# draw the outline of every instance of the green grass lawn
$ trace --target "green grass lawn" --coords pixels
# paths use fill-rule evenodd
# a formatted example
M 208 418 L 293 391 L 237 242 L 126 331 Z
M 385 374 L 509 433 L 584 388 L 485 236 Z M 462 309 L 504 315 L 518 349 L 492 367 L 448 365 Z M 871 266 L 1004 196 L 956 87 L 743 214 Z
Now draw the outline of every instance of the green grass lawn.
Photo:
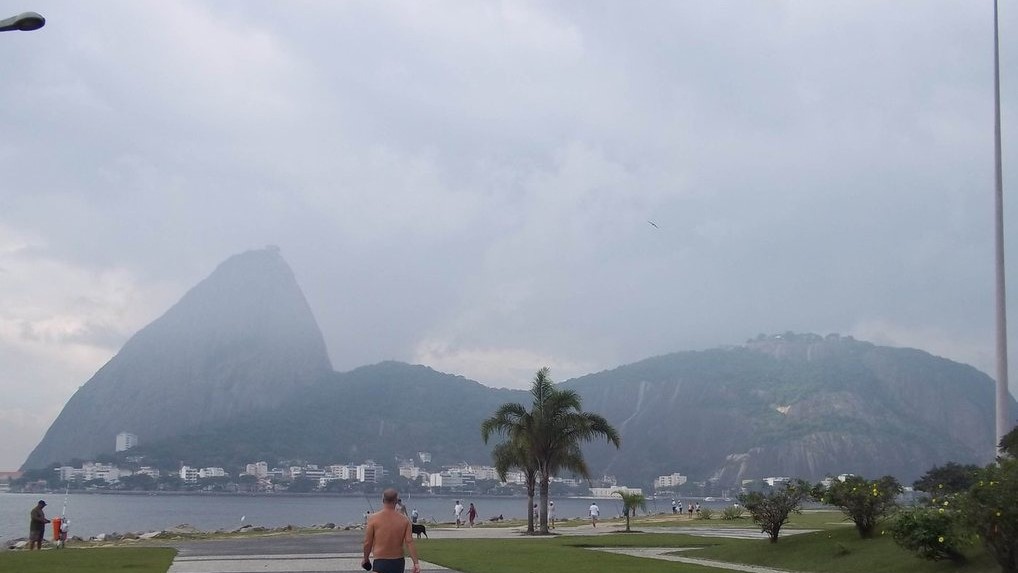
M 8 551 L 0 552 L 0 571 L 16 573 L 52 573 L 63 572 L 86 573 L 98 573 L 123 571 L 134 573 L 167 573 L 176 553 L 173 548 L 132 548 L 107 548 L 48 550 L 40 551 Z
M 979 545 L 970 547 L 966 553 L 970 560 L 964 564 L 925 561 L 898 547 L 888 535 L 863 541 L 849 522 L 844 522 L 841 514 L 834 512 L 811 512 L 796 516 L 787 529 L 821 529 L 817 532 L 781 537 L 776 545 L 763 540 L 718 539 L 666 533 L 627 534 L 575 537 L 531 538 L 492 540 L 435 540 L 418 543 L 422 558 L 467 573 L 528 573 L 538 571 L 574 570 L 595 573 L 652 571 L 700 573 L 719 569 L 591 551 L 590 547 L 653 547 L 698 548 L 683 552 L 682 556 L 765 566 L 794 571 L 824 573 L 996 573 L 1000 569 Z M 715 527 L 723 524 L 753 528 L 754 524 L 748 520 L 725 522 L 718 520 L 703 521 L 693 519 L 676 523 L 640 522 L 646 527 L 682 525 Z

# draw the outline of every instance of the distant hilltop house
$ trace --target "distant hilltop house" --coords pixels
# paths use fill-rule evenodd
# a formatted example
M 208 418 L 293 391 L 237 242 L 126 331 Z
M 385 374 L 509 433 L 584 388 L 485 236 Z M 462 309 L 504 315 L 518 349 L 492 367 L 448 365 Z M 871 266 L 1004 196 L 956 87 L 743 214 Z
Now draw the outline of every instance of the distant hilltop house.
M 121 452 L 126 451 L 137 446 L 138 444 L 138 438 L 135 434 L 127 432 L 122 432 L 116 435 L 116 439 L 115 452 Z

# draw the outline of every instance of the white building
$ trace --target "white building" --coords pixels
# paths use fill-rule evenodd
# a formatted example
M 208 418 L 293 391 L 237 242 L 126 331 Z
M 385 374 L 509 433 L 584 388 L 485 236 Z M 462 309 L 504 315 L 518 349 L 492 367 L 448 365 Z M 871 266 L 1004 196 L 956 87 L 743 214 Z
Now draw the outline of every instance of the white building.
M 220 467 L 209 467 L 198 470 L 198 477 L 201 478 L 228 477 L 224 469 Z
M 160 470 L 153 468 L 149 466 L 141 466 L 135 474 L 140 475 L 148 475 L 154 479 L 158 479 L 161 474 Z
M 641 488 L 634 488 L 623 486 L 616 486 L 614 485 L 606 488 L 603 487 L 599 488 L 590 488 L 591 495 L 596 498 L 610 498 L 614 497 L 618 499 L 617 492 L 641 494 L 643 493 Z
M 674 473 L 670 475 L 659 476 L 655 479 L 654 486 L 655 489 L 668 489 L 681 486 L 687 482 L 687 477 L 678 473 Z
M 360 482 L 369 482 L 376 483 L 384 477 L 384 468 L 380 465 L 376 464 L 373 460 L 368 460 L 363 464 L 356 466 L 356 479 Z
M 118 452 L 126 451 L 138 445 L 138 439 L 135 434 L 127 432 L 121 432 L 116 437 L 116 442 L 115 451 Z
M 423 463 L 430 463 L 432 460 L 432 456 L 430 452 L 422 452 L 417 453 L 419 460 Z
M 255 476 L 260 478 L 268 476 L 268 464 L 264 461 L 260 461 L 255 463 L 246 465 L 245 472 L 246 474 Z
M 429 474 L 429 483 L 430 487 L 447 487 L 451 488 L 469 486 L 475 484 L 475 478 L 473 474 L 454 469 L 449 469 L 441 472 Z
M 186 483 L 196 483 L 199 477 L 200 470 L 196 468 L 185 465 L 180 468 L 179 473 L 180 479 Z

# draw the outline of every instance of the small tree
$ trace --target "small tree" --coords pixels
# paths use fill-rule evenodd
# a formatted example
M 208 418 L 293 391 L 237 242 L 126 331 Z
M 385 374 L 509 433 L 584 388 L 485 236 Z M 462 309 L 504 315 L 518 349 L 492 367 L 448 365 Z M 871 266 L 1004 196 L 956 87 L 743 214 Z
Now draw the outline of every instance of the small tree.
M 966 495 L 960 501 L 962 505 L 961 512 L 967 525 L 977 533 L 987 550 L 996 560 L 1004 573 L 1018 573 L 1018 459 L 1000 459 L 997 464 L 991 464 L 977 473 L 977 481 Z
M 635 510 L 638 508 L 646 511 L 646 497 L 641 493 L 622 490 L 613 492 L 620 496 L 622 500 L 626 522 L 626 532 L 631 532 L 630 525 L 630 516 L 634 514 Z
M 762 532 L 767 533 L 771 543 L 776 543 L 782 526 L 788 522 L 791 513 L 800 513 L 801 502 L 808 497 L 810 488 L 804 480 L 796 480 L 768 493 L 754 492 L 740 494 L 738 498 L 740 502 L 750 514 L 754 522 L 761 526 Z
M 858 476 L 849 476 L 843 481 L 835 479 L 825 488 L 821 483 L 814 487 L 812 494 L 817 501 L 840 508 L 855 524 L 857 530 L 862 538 L 867 539 L 872 537 L 877 524 L 897 507 L 895 499 L 902 491 L 902 487 L 894 477 L 888 476 L 870 481 Z

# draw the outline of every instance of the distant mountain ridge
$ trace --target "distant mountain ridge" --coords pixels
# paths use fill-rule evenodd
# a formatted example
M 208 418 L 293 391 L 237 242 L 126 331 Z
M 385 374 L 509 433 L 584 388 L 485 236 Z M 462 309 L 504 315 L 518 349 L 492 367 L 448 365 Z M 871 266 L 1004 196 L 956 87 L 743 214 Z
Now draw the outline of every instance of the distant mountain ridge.
M 331 371 L 322 336 L 292 274 L 275 249 L 248 252 L 229 259 L 169 311 L 139 333 L 74 396 L 24 466 L 31 468 L 112 451 L 114 434 L 125 429 L 139 434 L 141 452 L 156 460 L 200 466 L 286 460 L 335 463 L 373 459 L 389 466 L 394 456 L 410 458 L 418 451 L 431 451 L 436 463 L 489 462 L 490 446 L 480 442 L 479 424 L 505 401 L 530 403 L 527 391 L 490 388 L 464 378 L 394 361 L 338 373 Z M 881 347 L 847 337 L 787 334 L 759 337 L 740 346 L 659 356 L 564 382 L 582 396 L 585 409 L 601 413 L 622 432 L 622 449 L 593 445 L 586 449 L 593 474 L 610 473 L 627 482 L 647 484 L 655 476 L 677 472 L 726 487 L 737 486 L 743 479 L 785 475 L 812 479 L 847 472 L 871 476 L 892 474 L 908 480 L 943 462 L 982 463 L 991 460 L 994 444 L 992 379 L 974 369 L 918 350 Z
M 793 476 L 816 479 L 832 474 L 893 475 L 913 480 L 935 464 L 951 460 L 967 463 L 985 463 L 993 459 L 993 381 L 976 369 L 917 350 L 882 347 L 840 336 L 789 335 L 762 337 L 741 347 L 671 354 L 571 380 L 565 384 L 583 394 L 585 407 L 599 411 L 620 427 L 628 446 L 637 441 L 643 446 L 617 451 L 599 446 L 590 449 L 591 462 L 610 472 L 637 478 L 629 468 L 660 475 L 681 471 L 731 487 L 745 479 L 772 476 Z

